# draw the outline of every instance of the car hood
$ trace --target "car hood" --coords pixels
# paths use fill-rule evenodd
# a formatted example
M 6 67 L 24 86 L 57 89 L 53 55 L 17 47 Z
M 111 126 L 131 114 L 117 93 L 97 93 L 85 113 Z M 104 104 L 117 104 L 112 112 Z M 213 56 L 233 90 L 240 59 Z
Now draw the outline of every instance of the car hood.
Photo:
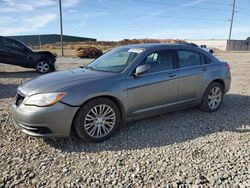
M 19 86 L 18 90 L 25 95 L 29 95 L 27 96 L 33 95 L 39 93 L 53 92 L 66 90 L 70 87 L 80 84 L 85 84 L 95 80 L 100 79 L 106 78 L 113 75 L 114 73 L 103 72 L 97 71 L 88 70 L 83 68 L 79 68 L 75 69 L 71 69 L 73 70 L 55 72 L 40 76 L 27 82 L 20 86 Z
M 49 55 L 55 57 L 56 57 L 56 54 L 54 54 L 49 51 L 37 51 L 34 53 L 38 54 Z

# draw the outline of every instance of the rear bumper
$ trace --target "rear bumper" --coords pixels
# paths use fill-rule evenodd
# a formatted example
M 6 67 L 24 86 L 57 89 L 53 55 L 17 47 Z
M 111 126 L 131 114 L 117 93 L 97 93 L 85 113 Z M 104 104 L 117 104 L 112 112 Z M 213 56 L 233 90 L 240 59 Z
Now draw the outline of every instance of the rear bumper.
M 78 109 L 78 107 L 71 107 L 67 105 L 60 103 L 60 102 L 52 106 L 46 107 L 27 106 L 21 103 L 18 107 L 14 103 L 11 107 L 11 110 L 14 124 L 18 128 L 25 133 L 32 136 L 45 137 L 66 137 L 70 136 L 71 127 L 73 120 L 74 116 Z
M 231 85 L 231 75 L 230 71 L 228 71 L 226 77 L 225 81 L 224 79 L 225 87 L 225 92 L 226 94 L 229 90 Z

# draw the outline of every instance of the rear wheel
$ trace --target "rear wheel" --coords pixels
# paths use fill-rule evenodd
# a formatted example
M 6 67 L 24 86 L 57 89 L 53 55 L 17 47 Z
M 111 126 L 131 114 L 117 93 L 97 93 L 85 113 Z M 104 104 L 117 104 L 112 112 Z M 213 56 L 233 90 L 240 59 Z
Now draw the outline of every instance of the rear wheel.
M 222 85 L 216 82 L 212 82 L 207 88 L 204 94 L 202 101 L 200 105 L 200 108 L 204 111 L 209 112 L 213 112 L 219 109 L 220 106 L 222 102 L 223 98 L 223 90 Z
M 42 60 L 38 61 L 36 65 L 36 69 L 39 73 L 43 74 L 53 71 L 53 67 L 49 62 L 48 60 Z
M 88 142 L 96 142 L 105 140 L 112 136 L 119 126 L 121 121 L 120 117 L 120 113 L 118 108 L 114 102 L 108 99 L 104 98 L 98 98 L 88 102 L 81 107 L 77 113 L 74 122 L 74 127 L 79 137 Z

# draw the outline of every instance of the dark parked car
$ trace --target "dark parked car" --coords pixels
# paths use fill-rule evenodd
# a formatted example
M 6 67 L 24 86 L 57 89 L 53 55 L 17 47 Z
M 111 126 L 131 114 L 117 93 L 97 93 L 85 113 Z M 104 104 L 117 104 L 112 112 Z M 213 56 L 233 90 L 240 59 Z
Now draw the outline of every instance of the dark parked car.
M 21 67 L 32 68 L 36 69 L 38 72 L 43 74 L 46 73 L 51 72 L 55 70 L 55 67 L 56 55 L 55 55 L 48 51 L 44 51 L 36 52 L 32 51 L 31 49 L 21 42 L 13 39 L 11 38 L 0 36 L 0 63 L 2 63 L 21 66 Z
M 198 106 L 204 111 L 209 112 L 215 112 L 220 106 L 224 96 L 230 88 L 231 77 L 230 72 L 230 67 L 226 62 L 222 62 L 212 55 L 199 48 L 188 45 L 168 44 L 139 44 L 120 47 L 112 50 L 95 60 L 86 66 L 67 71 L 62 71 L 41 76 L 19 86 L 17 96 L 15 102 L 12 106 L 12 113 L 15 125 L 27 134 L 35 136 L 69 136 L 72 129 L 74 129 L 80 137 L 87 141 L 101 141 L 110 137 L 117 129 L 122 122 L 128 121 L 160 114 L 173 110 L 189 107 Z

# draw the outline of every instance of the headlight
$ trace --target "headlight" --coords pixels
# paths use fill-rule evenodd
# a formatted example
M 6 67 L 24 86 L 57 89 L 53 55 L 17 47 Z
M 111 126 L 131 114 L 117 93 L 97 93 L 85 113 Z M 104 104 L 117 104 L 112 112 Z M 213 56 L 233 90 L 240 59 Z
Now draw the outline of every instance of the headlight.
M 56 93 L 46 93 L 33 95 L 29 97 L 26 97 L 24 103 L 25 105 L 42 106 L 49 106 L 54 104 L 61 100 L 62 98 L 65 94 L 66 93 L 60 93 L 54 92 Z

